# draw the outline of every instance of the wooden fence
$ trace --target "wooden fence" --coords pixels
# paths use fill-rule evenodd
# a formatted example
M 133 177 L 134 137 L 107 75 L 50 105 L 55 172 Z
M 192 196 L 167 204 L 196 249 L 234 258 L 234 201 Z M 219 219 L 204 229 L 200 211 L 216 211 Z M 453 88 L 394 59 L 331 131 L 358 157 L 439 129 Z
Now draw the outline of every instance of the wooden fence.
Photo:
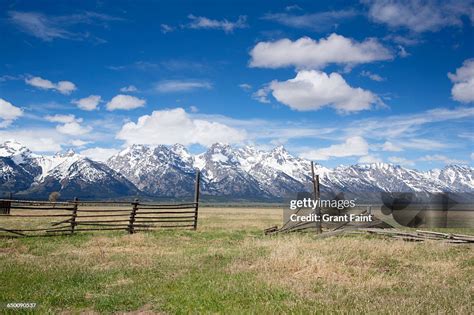
M 131 234 L 140 231 L 164 228 L 180 228 L 196 230 L 198 222 L 199 196 L 199 186 L 200 176 L 199 171 L 196 176 L 194 202 L 165 204 L 159 203 L 143 203 L 136 199 L 131 202 L 118 202 L 96 201 L 82 202 L 76 198 L 72 201 L 64 202 L 58 202 L 27 200 L 0 199 L 0 234 L 14 236 L 54 235 L 65 234 L 73 234 L 77 232 L 90 231 L 124 230 Z

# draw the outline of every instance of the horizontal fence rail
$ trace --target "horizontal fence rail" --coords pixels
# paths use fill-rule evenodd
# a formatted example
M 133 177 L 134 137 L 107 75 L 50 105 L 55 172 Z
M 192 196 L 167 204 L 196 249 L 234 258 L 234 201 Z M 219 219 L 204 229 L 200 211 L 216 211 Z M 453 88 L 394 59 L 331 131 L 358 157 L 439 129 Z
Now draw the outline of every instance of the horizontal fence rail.
M 197 228 L 198 203 L 179 203 L 166 205 L 141 203 L 137 200 L 128 204 L 120 203 L 120 207 L 113 202 L 103 203 L 98 207 L 96 202 L 81 202 L 77 200 L 66 203 L 51 203 L 46 204 L 35 201 L 28 201 L 0 199 L 0 206 L 3 211 L 0 212 L 0 234 L 4 233 L 27 236 L 26 232 L 44 232 L 48 234 L 70 234 L 82 231 L 109 230 L 123 230 L 131 233 L 158 228 Z
M 88 231 L 105 231 L 122 230 L 132 234 L 138 231 L 143 231 L 157 229 L 179 228 L 197 230 L 199 202 L 199 185 L 200 175 L 198 171 L 196 177 L 194 202 L 167 204 L 141 202 L 137 199 L 131 202 L 79 201 L 76 197 L 73 201 L 63 202 L 58 202 L 27 200 L 0 199 L 0 236 L 28 236 L 73 234 L 77 232 Z

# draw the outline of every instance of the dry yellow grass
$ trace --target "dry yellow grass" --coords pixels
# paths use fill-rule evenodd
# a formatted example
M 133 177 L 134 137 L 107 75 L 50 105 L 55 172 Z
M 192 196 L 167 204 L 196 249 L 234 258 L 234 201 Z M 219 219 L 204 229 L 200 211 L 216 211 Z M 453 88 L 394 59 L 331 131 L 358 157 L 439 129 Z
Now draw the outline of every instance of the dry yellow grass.
M 281 223 L 282 214 L 280 209 L 258 208 L 201 208 L 198 232 L 173 230 L 146 232 L 129 235 L 125 231 L 86 233 L 72 236 L 25 239 L 3 239 L 0 248 L 0 303 L 17 302 L 37 302 L 39 312 L 90 312 L 107 313 L 114 312 L 183 313 L 196 312 L 215 313 L 309 313 L 320 312 L 385 313 L 470 313 L 472 309 L 474 251 L 471 245 L 456 246 L 438 242 L 414 243 L 368 236 L 348 236 L 315 240 L 314 235 L 298 233 L 265 237 L 262 232 L 264 228 Z

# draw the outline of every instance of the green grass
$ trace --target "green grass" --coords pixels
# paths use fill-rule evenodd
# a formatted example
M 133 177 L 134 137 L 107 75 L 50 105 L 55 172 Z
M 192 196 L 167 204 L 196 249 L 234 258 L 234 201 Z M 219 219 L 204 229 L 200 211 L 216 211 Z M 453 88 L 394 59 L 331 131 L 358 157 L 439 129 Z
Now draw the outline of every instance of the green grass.
M 0 312 L 7 311 L 5 304 L 11 302 L 36 302 L 38 313 L 57 313 L 63 311 L 104 313 L 142 311 L 161 313 L 262 313 L 266 314 L 283 313 L 343 312 L 372 313 L 468 313 L 472 310 L 473 248 L 468 245 L 450 245 L 439 242 L 414 243 L 363 235 L 356 235 L 316 240 L 309 234 L 264 236 L 261 229 L 281 222 L 281 212 L 275 209 L 231 209 L 203 208 L 200 217 L 199 231 L 166 231 L 146 232 L 129 235 L 124 232 L 104 232 L 42 238 L 0 239 Z

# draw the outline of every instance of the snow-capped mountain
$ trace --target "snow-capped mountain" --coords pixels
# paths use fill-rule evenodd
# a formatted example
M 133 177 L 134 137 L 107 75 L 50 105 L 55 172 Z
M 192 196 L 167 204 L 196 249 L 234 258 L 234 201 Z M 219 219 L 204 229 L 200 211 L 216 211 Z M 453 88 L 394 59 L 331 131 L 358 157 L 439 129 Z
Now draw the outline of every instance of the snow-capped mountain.
M 25 190 L 29 188 L 34 179 L 34 176 L 28 172 L 25 168 L 21 166 L 16 164 L 13 158 L 7 157 L 0 157 L 0 191 L 7 192 L 14 192 L 21 191 Z
M 405 192 L 411 191 L 414 192 L 425 192 L 436 193 L 451 190 L 448 185 L 429 176 L 428 174 L 405 168 L 398 165 L 394 165 L 385 163 L 375 163 L 371 164 L 363 164 L 348 166 L 340 166 L 324 174 L 321 178 L 322 184 L 335 190 L 351 192 L 355 193 L 360 191 Z
M 113 198 L 125 195 L 132 195 L 137 193 L 138 189 L 122 175 L 111 169 L 105 164 L 93 161 L 70 150 L 64 153 L 58 153 L 53 156 L 45 156 L 33 154 L 29 149 L 16 142 L 9 141 L 0 146 L 0 186 L 3 192 L 13 192 L 20 195 L 37 196 L 43 198 L 47 197 L 52 191 L 58 191 L 64 199 L 73 197 L 92 198 L 96 197 L 105 198 Z
M 193 158 L 182 145 L 176 145 L 169 147 L 161 145 L 156 147 L 149 147 L 141 145 L 132 145 L 109 159 L 107 165 L 112 169 L 123 175 L 137 187 L 142 191 L 148 194 L 163 197 L 180 197 L 188 194 L 193 189 L 195 172 L 193 166 Z
M 195 166 L 201 170 L 203 177 L 203 181 L 205 184 L 203 188 L 203 192 L 213 195 L 234 196 L 237 198 L 250 197 L 255 197 L 259 196 L 263 198 L 270 197 L 260 186 L 259 181 L 247 172 L 239 159 L 235 149 L 228 145 L 217 143 L 211 146 L 206 152 L 195 157 Z
M 0 157 L 6 157 L 10 158 L 17 164 L 22 164 L 28 161 L 33 156 L 35 156 L 33 154 L 29 149 L 18 142 L 14 141 L 7 141 L 0 145 Z
M 472 167 L 466 166 L 453 165 L 449 165 L 442 169 L 434 169 L 425 173 L 429 178 L 436 179 L 448 186 L 450 190 L 458 192 L 463 192 L 474 191 L 474 172 Z
M 191 194 L 194 169 L 199 169 L 202 173 L 202 193 L 208 195 L 238 198 L 269 198 L 293 196 L 295 192 L 311 190 L 311 167 L 310 161 L 293 156 L 281 146 L 267 152 L 248 146 L 238 148 L 223 144 L 217 143 L 208 148 L 206 152 L 193 156 L 182 146 L 160 146 L 152 148 L 144 146 L 132 146 L 113 157 L 107 162 L 110 167 L 121 173 L 139 187 L 149 193 L 159 192 L 147 188 L 159 182 L 164 190 L 161 195 L 178 195 Z M 422 172 L 386 163 L 375 163 L 336 167 L 332 170 L 315 163 L 315 171 L 320 177 L 321 191 L 334 193 L 343 192 L 357 195 L 378 194 L 382 192 L 411 192 L 428 193 L 451 192 L 474 192 L 473 168 L 468 166 L 449 166 L 442 170 L 435 170 L 428 172 Z M 170 169 L 175 173 L 182 171 L 189 176 L 184 184 L 176 180 L 176 176 L 167 176 Z M 168 156 L 156 161 L 155 155 Z M 190 187 L 183 191 L 183 186 Z
M 298 192 L 311 190 L 311 172 L 310 161 L 293 156 L 281 146 L 269 151 L 263 151 L 251 146 L 237 147 L 217 143 L 209 147 L 206 152 L 196 155 L 190 154 L 184 146 L 178 144 L 171 146 L 155 146 L 133 145 L 112 156 L 105 164 L 93 161 L 72 151 L 49 156 L 36 155 L 17 142 L 7 142 L 0 146 L 0 191 L 36 196 L 44 198 L 52 191 L 60 191 L 63 195 L 93 198 L 106 198 L 129 197 L 138 193 L 151 197 L 165 197 L 176 198 L 192 196 L 196 169 L 200 170 L 202 175 L 201 192 L 205 195 L 237 200 L 248 199 L 272 199 L 293 196 Z M 444 168 L 423 172 L 385 163 L 339 166 L 331 170 L 315 163 L 315 171 L 320 177 L 322 192 L 331 193 L 343 192 L 353 195 L 366 196 L 383 192 L 406 192 L 437 193 L 441 192 L 464 193 L 474 196 L 474 168 L 469 166 L 449 165 Z

